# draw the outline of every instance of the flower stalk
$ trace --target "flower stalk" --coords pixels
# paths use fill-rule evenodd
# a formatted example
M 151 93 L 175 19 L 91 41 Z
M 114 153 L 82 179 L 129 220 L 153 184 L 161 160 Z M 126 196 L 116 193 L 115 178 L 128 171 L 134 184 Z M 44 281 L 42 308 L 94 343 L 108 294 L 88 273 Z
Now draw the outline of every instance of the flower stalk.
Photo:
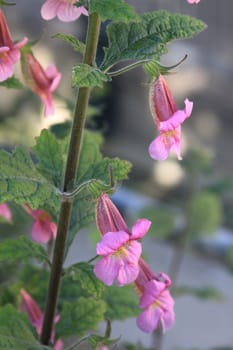
M 49 345 L 53 325 L 53 321 L 57 304 L 62 274 L 66 240 L 69 227 L 72 207 L 72 200 L 68 197 L 66 201 L 63 200 L 61 204 L 58 225 L 57 238 L 55 244 L 50 279 L 48 289 L 46 304 L 41 337 L 41 343 L 45 345 Z M 70 184 L 75 182 L 79 159 L 85 121 L 86 112 L 89 100 L 90 92 L 90 88 L 84 87 L 79 89 L 75 107 L 73 123 L 71 131 L 70 141 L 65 172 L 64 182 L 62 192 L 68 192 Z M 84 58 L 84 63 L 91 65 L 94 65 L 101 23 L 101 19 L 97 13 L 94 13 L 89 16 L 89 20 L 86 43 L 86 48 Z

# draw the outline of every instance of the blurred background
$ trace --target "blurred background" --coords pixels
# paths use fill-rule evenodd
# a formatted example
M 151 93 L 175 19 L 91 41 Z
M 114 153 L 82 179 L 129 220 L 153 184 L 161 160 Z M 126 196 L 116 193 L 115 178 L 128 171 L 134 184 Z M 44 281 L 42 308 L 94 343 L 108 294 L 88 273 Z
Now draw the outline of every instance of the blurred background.
M 192 40 L 171 43 L 169 53 L 161 59 L 164 65 L 174 65 L 187 54 L 189 58 L 166 79 L 181 110 L 186 97 L 195 102 L 192 117 L 183 124 L 182 131 L 182 149 L 183 161 L 178 161 L 172 156 L 165 162 L 156 162 L 149 158 L 147 147 L 157 134 L 149 110 L 148 97 L 149 85 L 145 74 L 138 68 L 116 78 L 101 91 L 96 88 L 93 92 L 87 126 L 101 131 L 106 139 L 103 150 L 106 155 L 119 157 L 131 161 L 133 165 L 130 180 L 123 184 L 113 198 L 126 217 L 129 224 L 137 217 L 146 217 L 153 220 L 153 227 L 144 242 L 145 256 L 154 270 L 172 274 L 174 285 L 176 323 L 163 339 L 159 334 L 152 339 L 137 329 L 134 319 L 116 323 L 113 327 L 114 336 L 122 335 L 122 342 L 133 342 L 138 350 L 142 346 L 170 350 L 220 349 L 225 350 L 233 348 L 233 230 L 233 163 L 232 159 L 233 141 L 232 99 L 233 63 L 232 20 L 233 2 L 228 0 L 201 0 L 200 4 L 191 6 L 184 0 L 128 0 L 140 12 L 164 9 L 194 16 L 206 22 L 209 28 Z M 17 144 L 33 145 L 35 136 L 39 135 L 41 129 L 70 120 L 73 97 L 77 93 L 71 87 L 71 68 L 81 59 L 68 45 L 58 39 L 50 39 L 55 33 L 73 34 L 85 40 L 86 18 L 82 18 L 76 23 L 62 23 L 57 20 L 46 22 L 41 19 L 39 12 L 43 1 L 34 1 L 32 9 L 27 0 L 19 0 L 14 7 L 4 9 L 15 41 L 27 35 L 31 41 L 38 40 L 34 48 L 34 54 L 44 67 L 55 62 L 63 77 L 55 99 L 56 115 L 45 119 L 40 101 L 28 90 L 8 90 L 1 87 L 0 100 L 0 142 L 2 147 L 10 148 Z M 83 234 L 79 256 L 80 260 L 86 256 L 81 252 L 90 250 L 90 243 Z M 100 40 L 102 46 L 108 45 L 103 31 Z M 71 262 L 74 258 L 75 248 L 69 256 Z M 21 79 L 20 66 L 15 74 Z M 4 232 L 6 226 L 2 225 L 0 229 Z M 102 58 L 100 49 L 98 58 Z M 129 344 L 127 349 L 134 349 Z

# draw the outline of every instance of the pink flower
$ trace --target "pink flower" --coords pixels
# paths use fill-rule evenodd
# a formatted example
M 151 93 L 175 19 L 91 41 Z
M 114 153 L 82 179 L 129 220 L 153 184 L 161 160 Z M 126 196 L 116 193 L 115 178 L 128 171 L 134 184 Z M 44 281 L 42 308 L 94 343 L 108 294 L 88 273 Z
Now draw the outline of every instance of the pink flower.
M 52 239 L 56 239 L 57 229 L 57 225 L 53 222 L 52 221 L 51 217 L 48 213 L 43 210 L 39 209 L 33 210 L 27 205 L 25 205 L 25 208 L 28 213 L 34 218 L 34 222 L 32 226 L 32 232 L 31 230 L 33 240 L 39 243 L 46 243 L 50 240 Z
M 168 157 L 170 150 L 176 153 L 178 159 L 181 160 L 181 125 L 184 121 L 186 119 L 190 117 L 192 111 L 193 103 L 187 99 L 183 102 L 185 102 L 185 106 L 184 110 L 178 110 L 175 103 L 174 99 L 166 82 L 162 75 L 160 75 L 159 78 L 151 83 L 150 91 L 149 96 L 149 102 L 152 115 L 159 132 L 159 136 L 150 144 L 149 149 L 149 153 L 152 158 L 156 160 L 164 160 Z
M 19 61 L 20 57 L 20 51 L 19 49 L 25 45 L 29 39 L 25 38 L 19 42 L 14 44 L 11 35 L 5 18 L 2 10 L 0 8 L 0 82 L 4 81 L 9 78 L 13 75 L 13 65 Z
M 74 21 L 79 18 L 82 14 L 86 16 L 88 16 L 88 12 L 85 7 L 82 6 L 78 7 L 74 6 L 75 4 L 79 2 L 79 0 L 46 0 L 41 9 L 41 14 L 42 18 L 46 20 L 50 20 L 56 17 L 57 16 L 61 21 L 65 22 L 69 22 Z
M 200 2 L 200 0 L 187 0 L 188 3 L 192 4 L 196 4 Z
M 112 285 L 114 281 L 120 286 L 128 284 L 132 282 L 137 278 L 139 271 L 138 263 L 141 253 L 141 244 L 137 241 L 140 239 L 146 234 L 150 227 L 151 223 L 148 219 L 140 219 L 136 221 L 132 228 L 131 233 L 128 229 L 118 210 L 111 201 L 105 194 L 102 194 L 97 205 L 97 224 L 102 235 L 101 241 L 97 244 L 96 253 L 103 257 L 95 264 L 94 271 L 95 275 L 107 285 Z
M 136 322 L 138 327 L 143 331 L 147 333 L 153 332 L 158 326 L 160 320 L 162 327 L 164 331 L 168 329 L 173 326 L 175 318 L 174 311 L 174 301 L 169 292 L 167 288 L 171 285 L 170 277 L 163 273 L 159 273 L 156 277 L 144 261 L 141 258 L 139 263 L 140 271 L 138 277 L 135 282 L 135 285 L 140 294 L 139 307 L 143 309 L 143 311 L 138 317 Z
M 12 213 L 11 213 L 10 209 L 7 204 L 3 203 L 1 204 L 0 205 L 0 216 L 4 218 L 6 221 L 11 222 L 12 217 Z
M 23 56 L 21 60 L 22 66 L 22 70 L 25 81 L 27 85 L 33 92 L 39 96 L 41 100 L 45 107 L 45 116 L 52 115 L 54 114 L 54 107 L 53 103 L 52 94 L 56 89 L 59 84 L 61 77 L 61 75 L 54 64 L 50 65 L 44 70 L 38 61 L 32 53 L 26 52 Z
M 40 336 L 42 331 L 43 319 L 43 313 L 40 308 L 36 302 L 31 296 L 29 293 L 28 293 L 23 289 L 20 290 L 22 301 L 20 306 L 20 310 L 27 313 L 29 319 L 31 323 L 36 329 L 38 336 Z M 63 348 L 63 343 L 61 339 L 58 339 L 54 346 L 54 350 L 62 350 Z M 55 329 L 53 329 L 51 337 L 51 342 L 54 343 L 55 333 Z M 54 325 L 59 321 L 60 317 L 61 316 L 57 315 L 54 318 Z

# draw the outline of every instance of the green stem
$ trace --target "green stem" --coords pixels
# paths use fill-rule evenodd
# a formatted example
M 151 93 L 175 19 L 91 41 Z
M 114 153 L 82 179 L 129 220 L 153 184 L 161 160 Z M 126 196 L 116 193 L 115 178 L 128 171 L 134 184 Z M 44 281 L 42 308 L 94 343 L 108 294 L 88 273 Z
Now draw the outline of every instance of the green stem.
M 61 203 L 57 234 L 55 245 L 50 278 L 46 302 L 41 338 L 41 343 L 45 345 L 49 344 L 53 327 L 53 322 L 55 314 L 63 270 L 63 263 L 65 251 L 66 240 L 69 228 L 72 205 L 72 200 L 68 199 Z M 81 146 L 84 128 L 86 114 L 90 93 L 90 88 L 83 87 L 79 89 L 75 107 L 73 123 L 71 131 L 70 141 L 65 172 L 63 188 L 63 192 L 67 192 L 70 185 L 75 183 L 76 175 L 78 167 Z M 86 47 L 83 64 L 84 63 L 94 66 L 101 22 L 99 15 L 94 13 L 89 16 L 89 21 L 87 34 Z
M 145 60 L 141 60 L 124 67 L 116 71 L 113 71 L 108 73 L 111 77 L 118 76 L 126 72 L 138 67 L 138 66 L 142 66 L 140 65 L 147 63 L 151 61 L 150 59 L 143 59 Z M 111 67 L 109 67 L 104 71 L 106 74 Z

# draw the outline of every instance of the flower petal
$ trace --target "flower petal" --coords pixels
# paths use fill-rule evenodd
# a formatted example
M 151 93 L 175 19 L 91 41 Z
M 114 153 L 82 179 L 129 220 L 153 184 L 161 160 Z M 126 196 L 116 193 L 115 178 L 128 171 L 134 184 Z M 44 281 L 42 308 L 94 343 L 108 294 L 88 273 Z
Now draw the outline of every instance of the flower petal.
M 150 305 L 160 298 L 161 293 L 163 292 L 166 286 L 163 282 L 158 281 L 154 280 L 150 280 L 152 281 L 148 281 L 144 286 L 144 290 L 139 302 L 139 307 L 142 308 L 148 307 Z
M 152 141 L 149 147 L 149 153 L 152 159 L 159 160 L 166 160 L 169 154 L 170 146 L 168 147 L 165 145 L 163 135 L 159 135 L 154 141 Z
M 108 232 L 104 235 L 99 243 L 97 243 L 96 249 L 96 253 L 99 255 L 105 255 L 110 254 L 115 252 L 123 245 L 129 240 L 129 236 L 126 232 L 122 231 L 117 231 L 119 232 Z
M 158 324 L 159 321 L 162 315 L 162 311 L 160 308 L 151 306 L 152 307 L 149 307 L 140 314 L 137 318 L 136 322 L 138 327 L 143 331 L 147 333 L 151 333 L 157 328 Z
M 138 239 L 143 237 L 148 231 L 151 225 L 151 221 L 150 221 L 146 219 L 138 219 L 135 223 L 132 228 L 132 235 L 130 235 L 130 239 Z
M 32 239 L 37 242 L 40 243 L 47 243 L 52 237 L 51 238 L 52 233 L 50 227 L 51 226 L 47 223 L 37 219 L 38 220 L 35 220 L 32 226 Z
M 101 280 L 104 284 L 108 286 L 112 285 L 119 271 L 119 269 L 121 265 L 120 261 L 113 256 L 109 255 L 100 259 L 96 264 L 93 270 L 97 278 Z
M 138 275 L 139 271 L 139 267 L 137 263 L 133 263 L 129 261 L 131 260 L 124 260 L 124 264 L 120 266 L 120 267 L 117 278 L 117 284 L 120 286 L 126 285 L 131 283 L 135 281 Z
M 59 1 L 55 0 L 46 0 L 44 4 L 42 5 L 41 10 L 41 15 L 44 20 L 50 20 L 56 17 L 57 11 L 60 5 Z

